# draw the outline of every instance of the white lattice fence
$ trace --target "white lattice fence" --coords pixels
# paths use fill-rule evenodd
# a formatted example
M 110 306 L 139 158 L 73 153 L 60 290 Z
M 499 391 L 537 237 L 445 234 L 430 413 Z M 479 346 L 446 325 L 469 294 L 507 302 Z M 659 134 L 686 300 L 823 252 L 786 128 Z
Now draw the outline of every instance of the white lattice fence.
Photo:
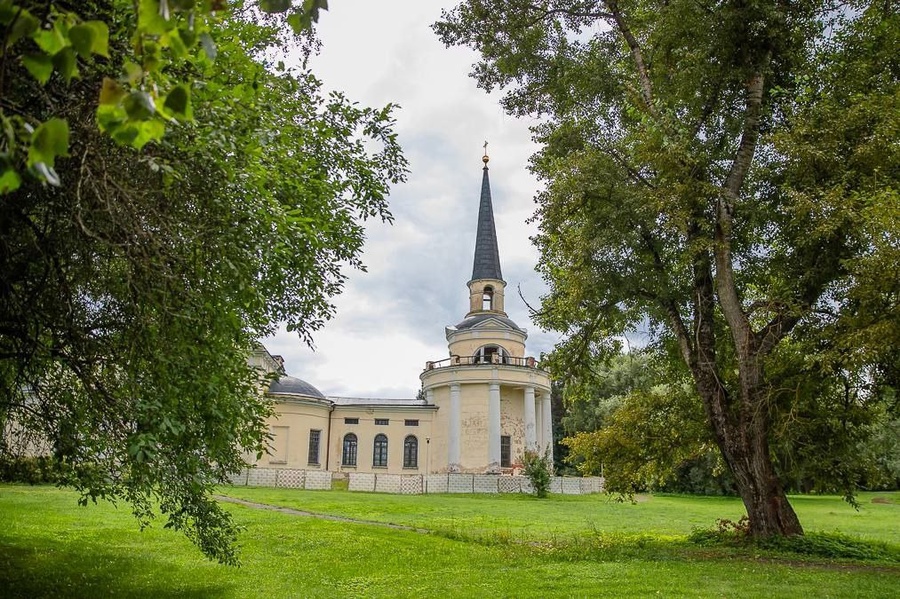
M 400 494 L 423 494 L 423 477 L 420 475 L 405 475 L 401 476 L 400 485 Z
M 523 477 L 517 476 L 500 476 L 498 482 L 499 493 L 517 493 L 521 492 L 522 480 Z
M 305 470 L 289 469 L 281 469 L 277 471 L 276 486 L 280 487 L 295 488 L 303 488 L 305 479 Z

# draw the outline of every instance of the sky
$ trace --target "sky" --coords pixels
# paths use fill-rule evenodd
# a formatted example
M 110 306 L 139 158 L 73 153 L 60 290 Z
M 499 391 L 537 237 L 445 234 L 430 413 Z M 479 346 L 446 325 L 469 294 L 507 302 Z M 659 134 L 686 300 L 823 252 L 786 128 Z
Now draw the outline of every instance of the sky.
M 527 170 L 528 159 L 538 148 L 531 140 L 529 122 L 506 116 L 499 104 L 500 93 L 486 94 L 468 75 L 478 56 L 467 48 L 445 48 L 429 27 L 453 2 L 425 0 L 334 0 L 321 15 L 317 29 L 324 47 L 309 65 L 329 90 L 342 90 L 350 99 L 374 108 L 398 103 L 396 132 L 411 169 L 406 183 L 393 187 L 389 202 L 394 224 L 369 221 L 363 256 L 368 272 L 348 270 L 349 280 L 343 293 L 334 299 L 337 315 L 314 335 L 315 351 L 307 347 L 294 334 L 283 331 L 263 341 L 269 351 L 284 357 L 286 373 L 306 380 L 329 396 L 413 398 L 420 387 L 419 376 L 427 360 L 439 360 L 449 356 L 443 327 L 461 322 L 468 309 L 467 280 L 471 279 L 484 141 L 488 141 L 490 179 L 502 270 L 506 284 L 506 310 L 510 318 L 528 330 L 527 354 L 538 357 L 551 349 L 559 336 L 536 329 L 518 292 L 535 308 L 546 288 L 534 268 L 539 255 L 528 238 L 536 232 L 535 225 L 525 223 L 535 210 L 534 197 L 540 185 Z

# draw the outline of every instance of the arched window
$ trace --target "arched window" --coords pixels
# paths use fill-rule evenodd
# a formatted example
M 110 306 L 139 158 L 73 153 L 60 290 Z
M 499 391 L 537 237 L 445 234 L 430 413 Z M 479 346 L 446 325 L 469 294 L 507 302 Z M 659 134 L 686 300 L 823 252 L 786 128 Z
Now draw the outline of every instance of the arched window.
M 342 465 L 347 466 L 357 466 L 358 441 L 357 437 L 354 433 L 349 433 L 343 437 Z
M 478 349 L 475 354 L 475 362 L 479 364 L 503 363 L 507 363 L 508 353 L 504 348 L 496 345 L 485 345 Z
M 386 435 L 382 434 L 376 435 L 374 440 L 373 463 L 373 467 L 387 467 L 388 463 L 388 439 Z
M 493 294 L 494 292 L 492 286 L 485 286 L 483 291 L 482 306 L 482 310 L 493 310 Z
M 410 435 L 404 439 L 403 468 L 418 468 L 418 442 L 416 436 Z

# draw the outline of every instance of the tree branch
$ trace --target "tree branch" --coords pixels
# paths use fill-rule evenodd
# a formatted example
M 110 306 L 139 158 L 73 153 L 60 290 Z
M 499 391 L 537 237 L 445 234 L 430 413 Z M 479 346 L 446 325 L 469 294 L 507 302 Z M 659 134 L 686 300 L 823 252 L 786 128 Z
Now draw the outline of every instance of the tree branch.
M 607 4 L 617 27 L 624 38 L 631 52 L 638 74 L 641 87 L 641 95 L 647 107 L 653 115 L 657 114 L 653 104 L 653 88 L 649 73 L 644 61 L 641 49 L 633 33 L 625 20 L 616 0 L 608 0 Z

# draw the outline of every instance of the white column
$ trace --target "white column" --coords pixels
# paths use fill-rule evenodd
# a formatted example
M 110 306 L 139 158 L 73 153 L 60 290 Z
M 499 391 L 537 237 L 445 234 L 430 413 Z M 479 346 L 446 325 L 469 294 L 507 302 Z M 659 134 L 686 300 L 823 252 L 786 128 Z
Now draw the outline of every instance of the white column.
M 500 441 L 501 429 L 500 406 L 500 383 L 492 382 L 489 387 L 488 418 L 488 465 L 487 472 L 492 473 L 498 473 L 500 469 Z
M 460 447 L 461 413 L 460 386 L 457 382 L 450 385 L 450 406 L 448 438 L 448 472 L 458 472 L 460 468 Z
M 544 437 L 542 407 L 540 398 L 536 396 L 534 409 L 535 411 L 536 433 L 536 442 L 537 450 L 542 452 L 545 446 Z
M 543 445 L 542 449 L 550 459 L 552 465 L 553 451 L 552 416 L 551 415 L 551 402 L 549 393 L 544 393 L 541 397 L 542 427 L 543 431 Z
M 537 448 L 535 406 L 535 392 L 534 387 L 526 386 L 524 392 L 524 413 L 525 435 L 525 449 L 529 451 L 536 451 Z
M 432 465 L 430 461 L 430 440 L 434 433 L 433 424 L 433 419 L 428 428 L 428 432 L 425 440 L 426 442 L 426 449 L 425 447 L 426 455 L 425 462 L 426 474 L 430 474 L 432 471 Z M 426 392 L 426 402 L 430 405 L 434 405 L 434 394 L 433 389 L 428 389 Z M 427 479 L 423 481 L 427 484 Z M 427 487 L 425 491 L 427 495 Z

